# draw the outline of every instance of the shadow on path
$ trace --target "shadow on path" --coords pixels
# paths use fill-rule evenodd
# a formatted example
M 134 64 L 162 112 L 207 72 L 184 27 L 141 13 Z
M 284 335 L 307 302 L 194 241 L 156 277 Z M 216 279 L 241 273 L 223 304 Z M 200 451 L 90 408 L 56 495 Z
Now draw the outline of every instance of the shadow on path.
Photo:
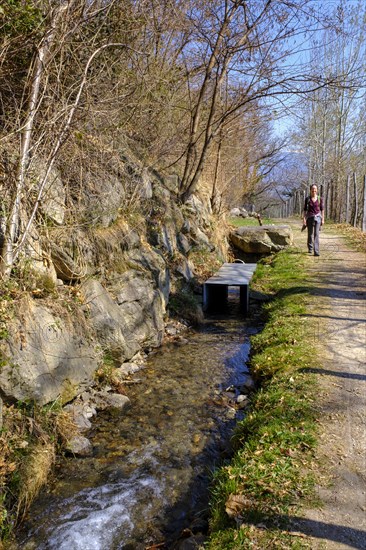
M 250 519 L 245 518 L 245 524 L 254 526 L 265 525 L 268 530 L 279 528 L 291 535 L 296 536 L 313 537 L 327 541 L 346 545 L 357 550 L 365 550 L 366 546 L 366 531 L 342 525 L 311 519 L 301 517 L 276 514 L 268 516 L 253 510 L 255 514 L 255 520 L 251 521 Z M 263 523 L 261 520 L 263 515 Z
M 311 318 L 309 317 L 315 318 L 319 318 L 335 320 L 344 321 L 349 321 L 357 323 L 366 323 L 366 319 L 357 318 L 345 317 L 340 317 L 328 315 L 320 314 L 305 313 L 307 314 L 301 315 L 302 317 Z
M 338 377 L 343 378 L 358 380 L 362 381 L 366 381 L 366 375 L 345 372 L 341 372 L 323 369 L 321 368 L 302 368 L 298 370 L 300 371 L 298 372 L 308 373 L 313 373 L 318 374 Z
M 285 518 L 290 521 L 294 531 L 303 533 L 305 535 L 348 545 L 350 548 L 354 548 L 360 550 L 365 550 L 366 546 L 366 532 L 362 530 L 353 528 L 343 525 L 339 525 L 316 520 L 293 517 Z M 291 528 L 288 532 L 291 533 Z

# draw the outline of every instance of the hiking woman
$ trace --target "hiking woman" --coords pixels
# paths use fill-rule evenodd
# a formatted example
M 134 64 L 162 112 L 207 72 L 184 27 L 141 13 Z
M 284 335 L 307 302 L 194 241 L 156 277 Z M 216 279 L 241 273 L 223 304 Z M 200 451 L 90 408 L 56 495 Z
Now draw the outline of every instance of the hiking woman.
M 309 254 L 314 252 L 314 256 L 320 256 L 319 247 L 319 236 L 320 228 L 324 223 L 324 207 L 322 198 L 318 197 L 318 192 L 317 185 L 313 184 L 310 188 L 310 196 L 306 197 L 304 206 L 303 219 L 303 223 L 306 224 L 308 233 L 307 245 Z

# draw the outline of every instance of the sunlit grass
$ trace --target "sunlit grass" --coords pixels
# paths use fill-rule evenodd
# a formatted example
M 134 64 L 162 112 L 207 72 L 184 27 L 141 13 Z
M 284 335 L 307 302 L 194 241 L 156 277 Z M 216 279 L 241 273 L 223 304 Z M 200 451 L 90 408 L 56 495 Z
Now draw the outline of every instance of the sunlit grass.
M 304 548 L 301 541 L 294 538 L 287 530 L 289 520 L 301 498 L 312 495 L 313 481 L 312 469 L 313 451 L 316 444 L 316 415 L 314 408 L 316 389 L 315 377 L 306 370 L 316 363 L 309 352 L 310 331 L 304 321 L 310 287 L 304 284 L 305 276 L 304 261 L 306 256 L 289 249 L 259 264 L 254 280 L 254 288 L 272 297 L 262 310 L 267 322 L 263 331 L 252 338 L 251 371 L 260 384 L 260 389 L 252 399 L 251 407 L 245 419 L 238 424 L 234 437 L 235 456 L 231 462 L 216 472 L 213 484 L 211 504 L 211 536 L 206 548 L 210 550 L 226 550 L 243 548 Z
M 260 225 L 257 219 L 252 217 L 245 218 L 237 217 L 233 217 L 228 220 L 229 224 L 235 226 L 235 227 L 248 226 L 255 226 L 260 227 Z M 275 223 L 269 218 L 264 218 L 261 220 L 263 225 L 271 224 Z

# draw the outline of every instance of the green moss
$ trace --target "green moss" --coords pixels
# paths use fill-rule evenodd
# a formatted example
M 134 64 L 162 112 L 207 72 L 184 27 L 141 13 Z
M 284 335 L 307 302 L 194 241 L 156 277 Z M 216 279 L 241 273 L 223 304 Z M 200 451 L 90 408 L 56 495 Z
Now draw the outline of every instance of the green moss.
M 35 3 L 28 0 L 3 0 L 0 9 L 0 20 L 1 34 L 9 36 L 25 35 L 33 33 L 37 30 L 39 31 L 43 20 L 42 12 L 40 8 L 35 5 Z

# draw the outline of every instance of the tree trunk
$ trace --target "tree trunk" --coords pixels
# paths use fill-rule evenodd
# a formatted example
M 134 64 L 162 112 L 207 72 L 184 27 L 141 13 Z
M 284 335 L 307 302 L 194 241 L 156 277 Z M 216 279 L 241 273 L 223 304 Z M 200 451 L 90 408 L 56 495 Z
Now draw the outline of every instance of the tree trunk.
M 357 184 L 357 180 L 356 173 L 353 173 L 354 191 L 354 213 L 353 226 L 356 227 L 357 227 L 358 210 L 358 199 Z
M 362 231 L 365 232 L 366 232 L 366 173 L 363 177 L 363 208 L 362 227 Z
M 346 205 L 345 222 L 348 224 L 350 220 L 350 177 L 349 173 L 347 177 L 346 192 Z
M 213 183 L 211 197 L 210 199 L 212 211 L 217 214 L 216 208 L 217 204 L 217 185 L 220 166 L 221 158 L 221 152 L 222 138 L 220 134 L 216 158 L 215 169 L 215 170 Z

